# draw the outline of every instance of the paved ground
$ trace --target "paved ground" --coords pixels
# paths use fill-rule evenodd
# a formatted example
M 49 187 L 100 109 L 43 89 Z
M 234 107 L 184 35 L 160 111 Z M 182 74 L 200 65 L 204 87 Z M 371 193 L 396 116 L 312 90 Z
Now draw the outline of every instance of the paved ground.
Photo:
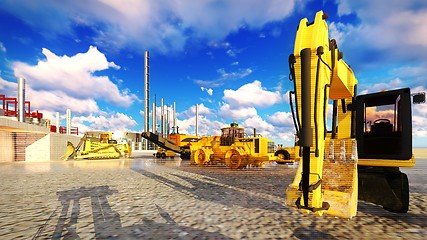
M 427 167 L 427 159 L 419 159 L 416 168 L 405 170 L 410 178 L 411 197 L 409 214 L 394 214 L 385 211 L 380 207 L 359 201 L 358 215 L 349 221 L 325 216 L 307 215 L 284 205 L 284 189 L 292 181 L 296 170 L 294 166 L 271 164 L 262 169 L 254 168 L 238 171 L 233 171 L 221 166 L 202 167 L 190 166 L 187 162 L 178 160 L 157 160 L 141 154 L 134 159 L 125 160 L 78 161 L 34 163 L 0 163 L 0 239 L 261 239 L 310 239 L 314 238 L 331 239 L 363 239 L 367 238 L 386 239 L 424 239 L 427 233 L 427 178 L 425 174 Z

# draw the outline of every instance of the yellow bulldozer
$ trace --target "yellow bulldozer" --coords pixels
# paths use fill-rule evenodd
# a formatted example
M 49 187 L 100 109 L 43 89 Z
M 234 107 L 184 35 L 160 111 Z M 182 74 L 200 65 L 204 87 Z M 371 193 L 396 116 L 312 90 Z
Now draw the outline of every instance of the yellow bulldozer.
M 128 143 L 117 143 L 117 141 L 112 138 L 112 132 L 101 132 L 95 131 L 85 133 L 76 147 L 70 142 L 67 143 L 67 153 L 62 156 L 62 159 L 66 160 L 77 159 L 115 159 L 123 157 L 127 158 L 131 156 L 131 149 Z
M 310 22 L 305 18 L 301 20 L 297 31 L 293 54 L 289 55 L 290 79 L 295 86 L 290 95 L 291 109 L 298 138 L 298 144 L 302 150 L 302 157 L 294 181 L 286 190 L 286 201 L 288 205 L 296 207 L 306 212 L 320 215 L 324 213 L 344 218 L 351 218 L 357 214 L 358 199 L 384 206 L 386 210 L 399 213 L 407 213 L 409 205 L 409 187 L 407 175 L 400 171 L 399 167 L 411 167 L 415 165 L 412 149 L 411 93 L 409 88 L 386 91 L 357 96 L 357 80 L 352 70 L 343 60 L 343 55 L 338 49 L 336 41 L 328 37 L 327 15 L 320 11 L 316 15 L 314 21 Z M 330 100 L 332 104 L 332 121 L 328 123 L 326 118 Z M 414 103 L 425 102 L 424 94 L 417 94 L 417 100 L 413 99 Z
M 266 163 L 273 161 L 283 163 L 295 161 L 298 157 L 298 153 L 295 152 L 294 148 L 282 148 L 276 149 L 274 141 L 256 134 L 256 129 L 253 136 L 245 136 L 244 128 L 239 127 L 237 123 L 231 123 L 229 127 L 225 127 L 221 129 L 221 136 L 212 136 L 202 137 L 199 141 L 194 143 L 190 146 L 191 152 L 191 158 L 195 164 L 200 166 L 218 164 L 224 164 L 232 169 L 240 169 L 245 168 L 248 166 L 260 167 Z

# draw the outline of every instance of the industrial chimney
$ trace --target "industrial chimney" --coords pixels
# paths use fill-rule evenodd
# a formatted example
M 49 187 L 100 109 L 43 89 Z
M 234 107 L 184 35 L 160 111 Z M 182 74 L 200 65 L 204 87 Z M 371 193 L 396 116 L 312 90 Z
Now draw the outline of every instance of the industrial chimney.
M 18 121 L 21 122 L 25 122 L 25 79 L 23 78 L 18 78 Z
M 149 52 L 147 51 L 145 51 L 144 58 L 144 132 L 148 132 L 149 130 Z M 145 150 L 148 150 L 148 142 L 149 141 L 145 140 Z

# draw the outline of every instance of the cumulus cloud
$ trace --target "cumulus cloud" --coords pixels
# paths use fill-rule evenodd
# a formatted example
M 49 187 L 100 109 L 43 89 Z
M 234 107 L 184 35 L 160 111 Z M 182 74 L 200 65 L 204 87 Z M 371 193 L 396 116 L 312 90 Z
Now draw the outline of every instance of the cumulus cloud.
M 267 118 L 268 122 L 272 124 L 274 126 L 280 126 L 285 127 L 283 126 L 289 127 L 293 127 L 292 113 L 288 112 L 276 112 L 271 116 L 270 116 Z
M 386 5 L 380 1 L 374 1 L 365 0 L 361 1 L 335 1 L 338 5 L 338 15 L 343 16 L 352 14 L 358 18 L 354 25 L 337 22 L 329 24 L 332 26 L 331 37 L 337 37 L 340 41 L 338 44 L 344 52 L 351 52 L 351 57 L 345 60 L 357 69 L 374 69 L 389 64 L 396 64 L 403 65 L 407 60 L 408 64 L 416 62 L 426 62 L 425 57 L 427 54 L 427 29 L 424 22 L 427 17 L 427 2 L 423 1 L 402 1 L 396 0 L 388 1 Z
M 83 132 L 91 130 L 92 131 L 98 130 L 103 131 L 131 131 L 130 129 L 138 125 L 136 121 L 132 117 L 122 113 L 110 113 L 102 112 L 98 115 L 91 114 L 88 116 L 78 116 L 72 118 L 72 125 L 78 127 L 79 127 L 79 132 Z
M 295 0 L 268 0 L 264 1 L 252 0 L 243 0 L 214 2 L 207 0 L 194 1 L 186 0 L 129 1 L 125 4 L 114 0 L 92 1 L 88 2 L 76 1 L 67 1 L 39 0 L 36 5 L 30 0 L 7 0 L 2 2 L 2 9 L 14 14 L 30 25 L 53 38 L 57 35 L 74 35 L 74 26 L 81 26 L 90 27 L 93 31 L 93 41 L 115 49 L 125 47 L 132 47 L 142 51 L 146 49 L 156 49 L 165 53 L 183 50 L 189 38 L 219 40 L 226 37 L 229 33 L 237 31 L 240 27 L 259 28 L 269 22 L 281 20 L 290 15 L 295 5 Z
M 273 92 L 269 91 L 263 88 L 261 82 L 256 79 L 254 82 L 243 85 L 239 89 L 235 90 L 228 89 L 224 90 L 224 95 L 223 100 L 229 103 L 232 107 L 243 106 L 247 106 L 268 107 L 282 101 L 282 97 L 279 91 Z
M 107 102 L 118 106 L 127 107 L 131 105 L 135 100 L 139 100 L 137 96 L 130 93 L 128 89 L 121 90 L 106 76 L 98 76 L 94 75 L 95 72 L 112 68 L 119 69 L 120 67 L 113 62 L 108 62 L 104 54 L 100 52 L 97 48 L 91 46 L 86 53 L 79 53 L 71 57 L 65 56 L 58 56 L 49 50 L 43 47 L 42 53 L 47 59 L 39 60 L 36 66 L 21 62 L 14 62 L 13 66 L 16 76 L 27 78 L 27 83 L 32 89 L 40 91 L 60 91 L 64 93 L 58 95 L 69 95 L 77 98 L 86 99 L 101 99 Z
M 219 115 L 220 116 L 226 119 L 236 120 L 245 119 L 249 117 L 252 117 L 257 115 L 257 110 L 253 107 L 243 107 L 239 106 L 235 108 L 234 108 L 228 104 L 223 104 L 218 111 Z
M 196 112 L 196 106 L 194 105 L 187 109 L 187 110 L 180 113 L 178 113 L 178 116 L 185 118 L 190 118 L 194 116 L 195 116 Z M 203 104 L 198 104 L 198 112 L 199 116 L 202 115 L 208 116 L 212 114 L 210 109 L 207 107 L 202 103 Z

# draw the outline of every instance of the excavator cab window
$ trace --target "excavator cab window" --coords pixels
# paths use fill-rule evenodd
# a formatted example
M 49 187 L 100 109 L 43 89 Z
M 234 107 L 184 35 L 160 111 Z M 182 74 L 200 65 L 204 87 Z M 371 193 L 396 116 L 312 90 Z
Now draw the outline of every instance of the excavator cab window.
M 411 107 L 411 96 L 409 88 L 395 90 L 375 93 L 371 94 L 361 95 L 356 98 L 356 136 L 358 147 L 358 154 L 360 159 L 392 159 L 407 160 L 411 158 L 412 154 L 412 130 Z

